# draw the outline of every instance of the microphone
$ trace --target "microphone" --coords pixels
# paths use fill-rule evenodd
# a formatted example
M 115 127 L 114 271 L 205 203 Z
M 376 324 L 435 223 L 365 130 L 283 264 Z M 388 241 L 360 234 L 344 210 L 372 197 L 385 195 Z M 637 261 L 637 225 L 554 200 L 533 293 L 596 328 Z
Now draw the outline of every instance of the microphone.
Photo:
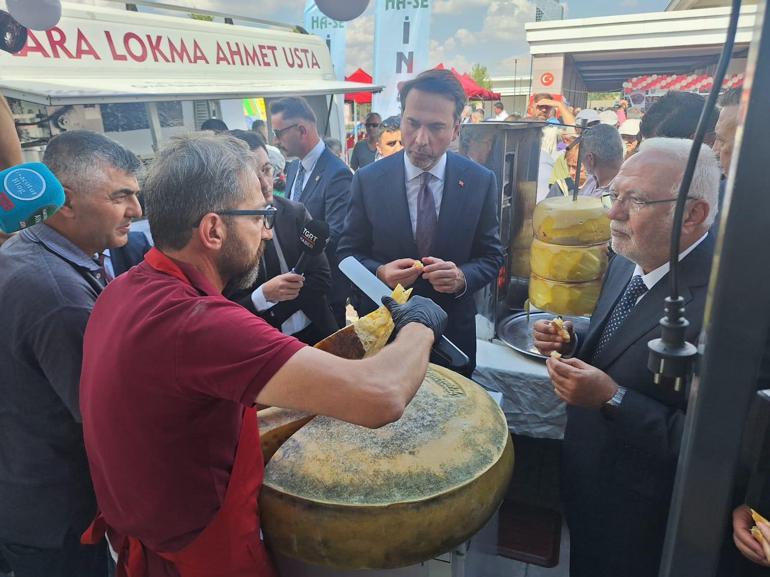
M 326 222 L 319 220 L 313 220 L 305 225 L 299 238 L 300 244 L 301 254 L 297 262 L 290 272 L 303 275 L 310 261 L 313 257 L 321 254 L 325 248 L 329 238 L 329 227 Z
M 58 180 L 46 165 L 38 162 L 31 162 L 18 165 L 0 172 L 0 230 L 6 233 L 12 233 L 41 222 L 54 214 L 63 204 L 65 200 L 64 189 Z

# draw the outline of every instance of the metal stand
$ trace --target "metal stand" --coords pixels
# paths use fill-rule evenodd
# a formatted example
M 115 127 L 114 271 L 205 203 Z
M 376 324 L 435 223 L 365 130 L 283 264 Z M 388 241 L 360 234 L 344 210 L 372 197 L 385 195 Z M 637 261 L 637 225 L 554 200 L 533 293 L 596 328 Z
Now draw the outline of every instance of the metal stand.
M 761 0 L 757 12 L 757 26 L 748 59 L 744 89 L 744 104 L 749 101 L 738 134 L 740 142 L 733 157 L 733 167 L 728 182 L 710 287 L 704 322 L 704 334 L 699 348 L 703 356 L 692 386 L 660 573 L 661 577 L 712 577 L 716 571 L 722 544 L 728 530 L 734 474 L 739 460 L 743 429 L 756 388 L 756 374 L 763 355 L 770 318 L 770 228 L 767 224 L 770 202 L 765 168 L 770 160 L 767 147 L 761 146 L 770 130 L 770 116 L 766 107 L 770 86 L 770 21 L 767 17 L 767 0 Z

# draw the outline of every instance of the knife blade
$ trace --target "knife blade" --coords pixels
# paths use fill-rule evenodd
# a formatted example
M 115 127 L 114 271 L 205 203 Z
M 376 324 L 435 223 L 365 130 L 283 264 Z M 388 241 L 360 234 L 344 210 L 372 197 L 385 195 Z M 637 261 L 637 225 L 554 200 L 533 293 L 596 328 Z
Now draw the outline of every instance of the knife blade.
M 348 256 L 339 263 L 339 269 L 351 282 L 378 306 L 382 306 L 381 300 L 383 296 L 390 296 L 392 292 L 390 288 L 373 274 L 353 256 Z M 460 369 L 466 366 L 469 360 L 466 354 L 447 338 L 443 334 L 433 347 L 433 351 L 454 369 Z

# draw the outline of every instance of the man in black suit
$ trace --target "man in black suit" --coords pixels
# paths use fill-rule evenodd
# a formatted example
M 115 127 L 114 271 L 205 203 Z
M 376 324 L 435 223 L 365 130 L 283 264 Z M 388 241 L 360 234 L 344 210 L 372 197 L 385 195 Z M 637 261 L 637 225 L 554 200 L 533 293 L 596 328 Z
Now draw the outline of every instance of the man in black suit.
M 286 197 L 295 202 L 301 202 L 314 218 L 327 222 L 330 229 L 330 237 L 326 253 L 332 273 L 332 287 L 329 299 L 337 325 L 345 326 L 345 310 L 350 284 L 337 268 L 337 247 L 342 231 L 349 198 L 352 173 L 345 163 L 328 150 L 318 133 L 316 115 L 302 97 L 288 97 L 271 103 L 271 120 L 276 144 L 287 157 L 297 157 L 287 168 Z
M 268 241 L 260 265 L 260 271 L 255 285 L 246 290 L 228 296 L 284 333 L 289 334 L 308 344 L 313 345 L 337 330 L 338 326 L 331 311 L 327 297 L 331 284 L 331 273 L 326 255 L 322 253 L 312 258 L 303 276 L 289 272 L 299 259 L 301 252 L 299 239 L 304 226 L 312 219 L 304 206 L 273 194 L 274 169 L 270 162 L 264 140 L 257 133 L 235 130 L 231 134 L 247 143 L 256 156 L 257 172 L 266 202 L 277 208 L 272 240 Z
M 657 577 L 686 409 L 686 396 L 656 383 L 647 367 L 649 341 L 659 337 L 665 297 L 669 295 L 668 262 L 674 202 L 692 144 L 691 140 L 658 138 L 645 141 L 637 153 L 624 162 L 609 191 L 612 247 L 616 255 L 610 265 L 586 335 L 577 335 L 578 351 L 576 358 L 547 359 L 547 367 L 557 395 L 567 403 L 567 424 L 563 449 L 562 490 L 571 543 L 571 577 Z M 703 145 L 687 201 L 681 235 L 679 287 L 690 323 L 685 339 L 697 343 L 702 324 L 714 244 L 710 229 L 716 215 L 720 171 L 713 151 Z M 554 350 L 567 354 L 574 348 L 575 334 L 565 343 L 548 321 L 535 323 L 534 343 L 544 355 Z
M 339 249 L 339 257 L 354 256 L 391 288 L 399 283 L 406 288 L 414 285 L 415 294 L 430 297 L 447 312 L 449 318 L 446 336 L 468 355 L 470 362 L 463 372 L 470 376 L 475 366 L 475 307 L 472 295 L 495 278 L 503 261 L 497 213 L 497 187 L 494 173 L 476 163 L 446 150 L 458 134 L 465 96 L 462 86 L 449 71 L 429 70 L 403 85 L 400 94 L 403 112 L 401 126 L 404 150 L 360 169 L 353 178 L 351 203 Z

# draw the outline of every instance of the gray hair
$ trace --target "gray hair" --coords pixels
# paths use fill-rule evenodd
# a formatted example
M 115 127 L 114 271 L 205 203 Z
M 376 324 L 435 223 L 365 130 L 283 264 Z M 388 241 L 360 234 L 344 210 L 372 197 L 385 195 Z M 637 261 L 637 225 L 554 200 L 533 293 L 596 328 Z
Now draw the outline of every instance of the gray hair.
M 253 172 L 255 160 L 246 143 L 229 135 L 202 132 L 174 138 L 159 152 L 150 168 L 144 185 L 147 213 L 151 231 L 156 246 L 161 249 L 179 250 L 185 247 L 192 237 L 193 227 L 204 214 L 233 208 L 247 198 L 243 177 L 247 171 Z
M 624 159 L 625 148 L 618 129 L 613 126 L 606 124 L 598 124 L 583 131 L 581 138 L 581 143 L 582 153 L 584 157 L 589 153 L 593 153 L 597 160 L 598 164 L 620 165 Z
M 715 154 L 709 146 L 702 144 L 699 153 L 688 196 L 706 201 L 709 206 L 709 215 L 704 223 L 708 228 L 714 223 L 718 210 L 718 200 L 721 171 Z M 640 146 L 637 154 L 645 152 L 656 152 L 660 153 L 679 165 L 683 172 L 686 167 L 693 141 L 688 139 L 658 137 L 644 140 Z M 678 193 L 680 182 L 673 183 L 672 192 Z
M 114 168 L 136 177 L 142 168 L 142 164 L 135 154 L 117 142 L 99 133 L 85 130 L 74 130 L 59 134 L 50 140 L 44 154 L 43 161 L 65 187 L 74 191 L 88 193 L 106 177 L 105 172 L 107 168 Z

